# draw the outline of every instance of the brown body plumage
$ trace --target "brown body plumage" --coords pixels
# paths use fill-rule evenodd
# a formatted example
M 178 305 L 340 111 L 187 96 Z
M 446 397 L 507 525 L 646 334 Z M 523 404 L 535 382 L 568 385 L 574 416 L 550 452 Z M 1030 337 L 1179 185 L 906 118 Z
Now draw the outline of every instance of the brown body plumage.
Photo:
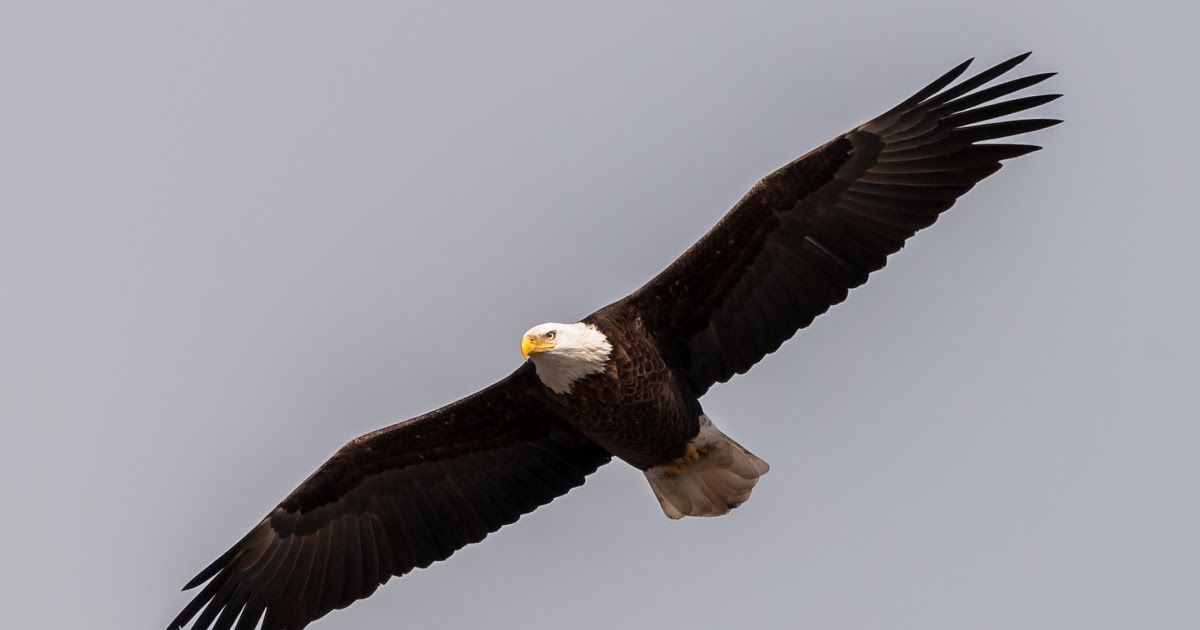
M 683 456 L 686 445 L 699 431 L 700 403 L 664 359 L 652 335 L 645 327 L 638 313 L 618 304 L 585 318 L 584 322 L 594 324 L 613 344 L 613 352 L 605 372 L 581 380 L 572 393 L 562 395 L 552 394 L 563 417 L 588 437 L 614 455 L 642 470 L 669 463 Z
M 185 586 L 206 585 L 169 625 L 177 629 L 195 618 L 195 628 L 252 628 L 262 617 L 264 630 L 296 629 L 368 595 L 392 577 L 432 564 L 584 482 L 584 478 L 614 455 L 643 470 L 668 516 L 721 514 L 744 501 L 766 465 L 715 429 L 703 415 L 698 400 L 712 385 L 744 372 L 863 282 L 918 230 L 928 226 L 958 198 L 1009 160 L 1039 147 L 985 142 L 1037 130 L 1059 122 L 1045 119 L 987 122 L 1052 101 L 1058 95 L 1028 96 L 995 102 L 1051 76 L 1034 75 L 983 87 L 1024 60 L 1024 54 L 950 86 L 967 68 L 963 63 L 894 108 L 787 165 L 760 181 L 723 219 L 667 269 L 633 294 L 571 326 L 594 326 L 606 348 L 602 356 L 551 388 L 549 364 L 525 365 L 491 387 L 438 410 L 349 442 L 237 543 Z

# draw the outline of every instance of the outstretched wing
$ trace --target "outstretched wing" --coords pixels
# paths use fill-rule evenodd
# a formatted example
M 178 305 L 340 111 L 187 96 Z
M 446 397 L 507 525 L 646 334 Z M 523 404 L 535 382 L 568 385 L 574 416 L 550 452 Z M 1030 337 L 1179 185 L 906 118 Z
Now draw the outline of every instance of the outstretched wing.
M 528 363 L 507 378 L 478 393 L 436 411 L 357 438 L 342 448 L 241 540 L 185 586 L 185 590 L 209 581 L 169 626 L 180 629 L 199 613 L 193 628 L 254 628 L 264 613 L 263 630 L 298 629 L 334 609 L 366 597 L 391 578 L 440 560 L 585 482 L 583 478 L 611 459 L 608 453 L 563 422 L 550 409 Z
M 961 64 L 891 110 L 811 152 L 764 178 L 713 228 L 661 274 L 614 307 L 635 308 L 696 395 L 748 369 L 860 285 L 919 229 L 928 226 L 976 183 L 1001 168 L 1001 162 L 1041 148 L 1023 144 L 983 143 L 1048 127 L 1062 121 L 1039 119 L 986 122 L 1046 103 L 1061 95 L 1038 95 L 993 102 L 1049 78 L 1053 73 L 1028 76 L 980 89 L 1024 60 L 1028 53 L 1002 63 L 948 88 L 965 70 L 971 61 Z

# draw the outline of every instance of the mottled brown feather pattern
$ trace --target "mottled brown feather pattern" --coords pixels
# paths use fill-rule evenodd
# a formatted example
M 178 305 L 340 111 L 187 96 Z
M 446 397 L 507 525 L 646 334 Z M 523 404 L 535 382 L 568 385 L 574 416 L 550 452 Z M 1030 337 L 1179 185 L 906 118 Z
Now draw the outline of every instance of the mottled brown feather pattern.
M 624 309 L 602 309 L 584 321 L 596 325 L 614 347 L 604 373 L 588 376 L 577 382 L 570 394 L 554 395 L 560 414 L 596 443 L 633 466 L 643 469 L 669 462 L 681 456 L 687 442 L 699 431 L 700 404 L 675 377 L 675 373 L 664 360 L 653 339 L 636 314 Z

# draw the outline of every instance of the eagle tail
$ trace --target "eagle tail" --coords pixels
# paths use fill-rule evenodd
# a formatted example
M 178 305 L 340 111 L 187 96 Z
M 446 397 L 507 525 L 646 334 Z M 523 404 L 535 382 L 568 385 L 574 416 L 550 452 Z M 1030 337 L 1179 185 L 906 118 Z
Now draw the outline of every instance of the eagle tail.
M 665 514 L 673 520 L 685 516 L 720 516 L 747 501 L 759 477 L 769 472 L 769 465 L 717 429 L 706 416 L 700 415 L 700 432 L 688 445 L 686 455 L 670 465 L 657 466 L 646 470 L 645 475 Z

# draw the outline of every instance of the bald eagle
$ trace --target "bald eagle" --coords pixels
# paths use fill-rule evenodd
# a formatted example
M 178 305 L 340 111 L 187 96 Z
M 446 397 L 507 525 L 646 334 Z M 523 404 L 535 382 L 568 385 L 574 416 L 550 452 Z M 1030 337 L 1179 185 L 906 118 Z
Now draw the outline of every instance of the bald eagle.
M 299 629 L 328 613 L 368 596 L 391 578 L 433 564 L 583 483 L 586 476 L 615 457 L 643 472 L 663 512 L 670 518 L 723 515 L 745 502 L 769 465 L 719 430 L 701 407 L 700 398 L 714 385 L 744 372 L 859 286 L 914 234 L 932 223 L 976 183 L 1000 169 L 1001 162 L 1041 148 L 1025 144 L 986 142 L 1046 128 L 1061 121 L 1048 119 L 993 120 L 1047 103 L 1058 94 L 1006 97 L 1053 76 L 1039 73 L 984 87 L 1022 62 L 1028 52 L 954 84 L 971 62 L 964 62 L 888 111 L 786 165 L 758 182 L 713 228 L 664 271 L 630 295 L 576 322 L 535 325 L 521 337 L 522 366 L 488 388 L 434 411 L 360 437 L 345 445 L 234 545 L 185 585 L 185 590 L 206 584 L 168 627 L 229 628 Z

